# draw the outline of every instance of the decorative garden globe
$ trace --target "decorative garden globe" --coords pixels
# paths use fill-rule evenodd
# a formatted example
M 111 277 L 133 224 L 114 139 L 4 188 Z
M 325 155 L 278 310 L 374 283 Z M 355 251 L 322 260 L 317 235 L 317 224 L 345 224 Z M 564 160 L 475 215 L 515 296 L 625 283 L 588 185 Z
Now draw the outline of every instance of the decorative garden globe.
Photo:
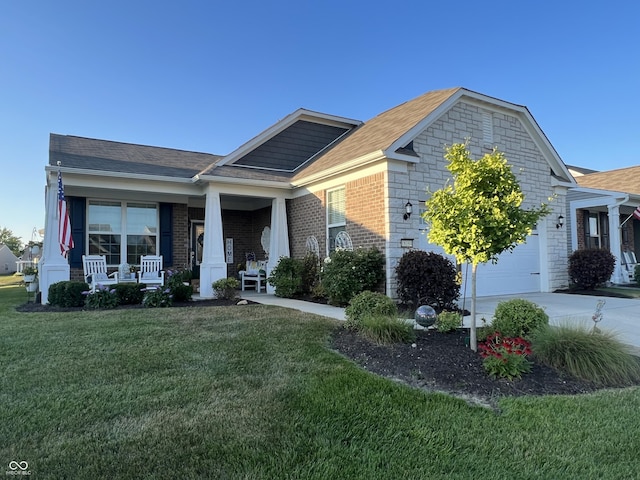
M 416 323 L 424 327 L 428 327 L 433 325 L 436 321 L 437 317 L 436 311 L 430 306 L 426 305 L 422 305 L 417 308 L 415 312 L 414 318 Z

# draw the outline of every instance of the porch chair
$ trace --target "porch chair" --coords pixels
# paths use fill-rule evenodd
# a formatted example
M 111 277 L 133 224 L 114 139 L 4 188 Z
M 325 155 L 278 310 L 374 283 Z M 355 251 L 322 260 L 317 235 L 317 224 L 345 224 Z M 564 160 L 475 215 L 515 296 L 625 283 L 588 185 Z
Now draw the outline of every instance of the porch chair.
M 90 285 L 90 291 L 94 292 L 97 285 L 113 285 L 118 283 L 118 273 L 117 271 L 110 274 L 107 273 L 107 268 L 106 257 L 103 255 L 82 255 L 84 280 Z
M 142 255 L 140 261 L 140 268 L 138 272 L 138 279 L 139 283 L 143 283 L 149 286 L 158 286 L 160 287 L 164 285 L 165 273 L 163 270 L 163 257 L 155 255 Z
M 638 264 L 636 257 L 634 252 L 630 250 L 622 251 L 623 259 L 623 265 L 628 276 L 629 281 L 633 282 L 635 275 L 635 269 Z
M 266 293 L 266 275 L 267 261 L 262 261 L 250 260 L 250 255 L 247 255 L 247 259 L 245 269 L 240 271 L 242 292 L 247 287 L 247 283 L 255 285 L 256 292 L 261 292 L 263 285 Z

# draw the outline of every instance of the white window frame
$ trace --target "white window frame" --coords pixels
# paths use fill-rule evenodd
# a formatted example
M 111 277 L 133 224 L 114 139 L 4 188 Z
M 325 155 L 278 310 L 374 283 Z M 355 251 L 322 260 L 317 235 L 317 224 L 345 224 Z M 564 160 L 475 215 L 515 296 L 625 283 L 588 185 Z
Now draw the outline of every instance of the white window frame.
M 326 254 L 328 255 L 336 248 L 332 244 L 330 233 L 333 232 L 337 233 L 342 230 L 346 230 L 346 188 L 344 185 L 339 187 L 333 188 L 326 191 L 326 236 L 327 240 L 326 245 Z M 341 202 L 343 202 L 342 220 L 337 222 L 329 223 L 332 218 L 331 212 L 332 208 L 337 202 L 332 199 L 332 194 L 342 191 L 342 197 Z
M 130 205 L 146 205 L 155 209 L 155 233 L 149 235 L 155 235 L 155 250 L 159 253 L 160 227 L 160 212 L 159 203 L 155 202 L 139 201 L 126 201 L 107 199 L 92 198 L 87 200 L 86 213 L 85 253 L 89 255 L 90 244 L 89 239 L 91 234 L 98 235 L 102 234 L 109 235 L 120 236 L 120 264 L 127 263 L 128 251 L 128 242 L 127 240 L 129 235 L 141 235 L 141 232 L 127 232 L 127 210 Z M 92 204 L 101 203 L 120 204 L 120 232 L 105 232 L 90 229 L 90 215 L 89 211 Z M 107 264 L 111 267 L 117 267 L 119 264 Z

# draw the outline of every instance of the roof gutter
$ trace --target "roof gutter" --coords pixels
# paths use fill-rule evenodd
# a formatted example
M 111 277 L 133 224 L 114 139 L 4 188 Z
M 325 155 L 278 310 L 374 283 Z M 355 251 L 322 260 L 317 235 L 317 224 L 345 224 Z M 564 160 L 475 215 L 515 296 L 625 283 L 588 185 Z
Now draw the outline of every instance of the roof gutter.
M 301 187 L 306 186 L 320 180 L 325 180 L 329 177 L 339 174 L 343 174 L 356 169 L 361 168 L 376 162 L 383 160 L 387 158 L 383 150 L 378 150 L 349 161 L 324 171 L 304 177 L 297 181 L 292 182 L 292 187 Z
M 70 167 L 60 167 L 47 165 L 44 170 L 49 173 L 56 173 L 59 171 L 63 173 L 68 173 L 80 175 L 107 177 L 134 180 L 159 181 L 162 182 L 179 183 L 192 184 L 192 177 L 187 178 L 162 176 L 157 175 L 137 174 L 122 172 L 116 172 L 100 170 L 81 169 Z
M 284 189 L 291 189 L 295 187 L 290 182 L 282 182 L 265 180 L 261 180 L 232 177 L 220 177 L 212 175 L 203 175 L 199 174 L 194 176 L 191 180 L 194 183 L 219 183 L 231 185 L 251 186 Z

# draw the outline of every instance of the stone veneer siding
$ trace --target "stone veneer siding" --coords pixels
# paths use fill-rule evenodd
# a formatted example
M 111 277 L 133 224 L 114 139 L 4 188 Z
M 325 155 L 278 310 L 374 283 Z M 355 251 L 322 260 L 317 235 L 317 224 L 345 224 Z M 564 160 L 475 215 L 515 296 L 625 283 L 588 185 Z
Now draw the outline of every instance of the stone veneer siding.
M 493 142 L 490 146 L 483 143 L 482 120 L 483 109 L 476 104 L 459 102 L 414 139 L 413 145 L 420 158 L 419 163 L 408 166 L 408 171 L 389 170 L 388 182 L 390 205 L 389 262 L 388 267 L 393 279 L 387 293 L 394 296 L 397 283 L 393 273 L 399 259 L 405 251 L 400 245 L 401 238 L 410 238 L 414 240 L 414 247 L 418 247 L 420 220 L 417 212 L 427 197 L 427 191 L 434 191 L 442 188 L 450 177 L 444 157 L 445 147 L 454 143 L 463 143 L 469 138 L 468 147 L 474 159 L 492 151 L 494 146 L 505 155 L 515 174 L 526 197 L 523 207 L 538 206 L 553 194 L 549 166 L 518 118 L 499 111 L 492 111 L 493 131 Z M 546 258 L 550 290 L 568 285 L 567 262 L 567 229 L 556 229 L 554 220 L 560 213 L 566 218 L 564 194 L 559 194 L 559 198 L 550 205 L 554 212 L 540 222 L 539 229 L 545 229 L 548 251 Z M 402 213 L 407 198 L 414 204 L 414 215 L 407 221 L 403 221 Z

